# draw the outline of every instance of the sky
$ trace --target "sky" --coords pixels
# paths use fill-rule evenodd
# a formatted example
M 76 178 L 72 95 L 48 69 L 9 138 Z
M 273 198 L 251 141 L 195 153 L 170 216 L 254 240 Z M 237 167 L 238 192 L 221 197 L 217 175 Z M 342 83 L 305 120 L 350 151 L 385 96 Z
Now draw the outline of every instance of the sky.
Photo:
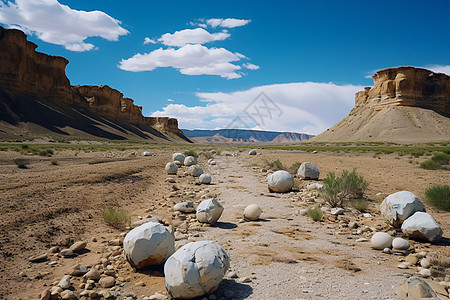
M 178 118 L 180 128 L 201 129 L 236 128 L 299 132 L 311 134 L 319 134 L 345 117 L 354 106 L 354 94 L 365 87 L 374 85 L 371 77 L 377 70 L 399 66 L 423 67 L 450 75 L 450 0 L 420 1 L 300 1 L 288 0 L 266 1 L 198 1 L 176 0 L 159 1 L 47 0 L 0 0 L 0 23 L 3 27 L 21 29 L 28 35 L 28 39 L 38 45 L 38 51 L 68 58 L 66 73 L 72 85 L 107 85 L 118 90 L 142 107 L 144 116 L 166 116 Z

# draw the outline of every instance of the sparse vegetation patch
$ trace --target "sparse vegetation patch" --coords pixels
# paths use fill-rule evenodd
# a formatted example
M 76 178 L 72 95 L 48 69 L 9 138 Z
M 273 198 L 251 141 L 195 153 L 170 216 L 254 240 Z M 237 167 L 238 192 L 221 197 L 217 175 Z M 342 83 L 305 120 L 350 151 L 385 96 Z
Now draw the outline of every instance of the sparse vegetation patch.
M 103 213 L 103 218 L 106 223 L 110 226 L 118 229 L 122 229 L 127 226 L 130 222 L 130 218 L 129 213 L 125 210 L 113 207 L 108 207 Z
M 450 186 L 446 185 L 442 185 L 442 186 L 437 185 L 429 188 L 425 191 L 425 195 L 427 199 L 429 204 L 435 207 L 443 210 L 450 211 Z
M 333 172 L 328 173 L 327 177 L 323 181 L 323 187 L 320 192 L 321 196 L 329 206 L 333 207 L 342 207 L 348 200 L 357 199 L 362 199 L 365 191 L 369 183 L 361 176 L 356 173 L 356 169 L 351 172 L 347 170 L 343 170 L 341 176 L 338 176 Z

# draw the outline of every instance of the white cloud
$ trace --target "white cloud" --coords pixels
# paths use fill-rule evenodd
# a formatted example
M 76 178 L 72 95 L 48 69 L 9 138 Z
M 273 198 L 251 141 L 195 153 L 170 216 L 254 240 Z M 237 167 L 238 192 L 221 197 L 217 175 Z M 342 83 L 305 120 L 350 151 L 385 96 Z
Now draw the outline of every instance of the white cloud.
M 243 63 L 243 67 L 251 70 L 258 70 L 260 67 L 256 65 L 249 63 L 245 63 L 244 65 Z
M 237 55 L 223 48 L 210 48 L 197 44 L 188 44 L 178 49 L 173 48 L 165 49 L 160 48 L 145 54 L 137 54 L 128 59 L 122 59 L 118 67 L 124 70 L 136 72 L 145 71 L 151 71 L 160 67 L 172 67 L 179 70 L 182 74 L 191 75 L 218 75 L 227 79 L 239 78 L 241 75 L 235 72 L 241 68 L 240 66 L 230 63 L 241 60 Z
M 279 84 L 260 86 L 247 90 L 230 93 L 196 93 L 200 102 L 207 102 L 206 106 L 188 106 L 181 104 L 169 104 L 160 111 L 153 112 L 152 116 L 168 116 L 177 118 L 181 128 L 196 129 L 226 128 L 239 116 L 251 129 L 303 132 L 313 134 L 318 134 L 335 124 L 345 117 L 354 106 L 354 94 L 363 89 L 363 86 L 347 85 L 338 85 L 330 83 L 300 82 L 296 83 Z M 281 116 L 278 112 L 273 112 L 270 118 L 265 110 L 259 97 L 253 104 L 252 102 L 262 91 L 271 99 L 265 102 L 271 106 L 276 105 L 281 111 Z M 245 110 L 249 112 L 255 111 L 256 106 L 261 113 L 266 112 L 262 123 L 257 117 L 256 122 L 246 115 Z
M 147 44 L 151 44 L 149 43 L 153 44 L 156 44 L 157 42 L 155 40 L 148 37 L 145 37 L 144 42 L 143 44 L 145 45 Z
M 128 34 L 129 32 L 120 26 L 120 22 L 103 12 L 99 11 L 84 11 L 71 9 L 69 6 L 60 4 L 57 0 L 17 0 L 14 2 L 0 2 L 0 22 L 8 26 L 20 29 L 28 33 L 34 34 L 40 39 L 46 42 L 63 46 L 67 49 L 73 51 L 87 51 L 97 48 L 93 44 L 83 42 L 89 37 L 101 37 L 110 41 L 117 41 L 119 36 Z
M 227 39 L 231 35 L 226 32 L 210 33 L 202 28 L 197 28 L 195 29 L 188 29 L 177 31 L 173 34 L 167 33 L 162 35 L 158 40 L 160 42 L 165 45 L 170 46 L 179 46 L 177 47 L 183 46 L 187 44 L 203 44 L 209 42 L 223 40 Z
M 218 18 L 207 19 L 206 23 L 210 26 L 214 28 L 219 27 L 229 28 L 233 28 L 242 26 L 246 25 L 252 21 L 250 20 L 241 19 L 229 18 L 226 19 Z
M 167 99 L 168 102 L 174 102 L 174 100 L 172 99 Z
M 423 68 L 425 68 L 437 73 L 443 73 L 450 76 L 450 65 L 427 65 L 427 66 Z

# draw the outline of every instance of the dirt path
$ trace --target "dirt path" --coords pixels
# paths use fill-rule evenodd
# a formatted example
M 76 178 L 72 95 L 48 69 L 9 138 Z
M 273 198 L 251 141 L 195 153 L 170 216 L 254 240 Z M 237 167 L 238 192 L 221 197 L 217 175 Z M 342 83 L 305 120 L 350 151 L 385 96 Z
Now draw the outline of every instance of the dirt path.
M 306 216 L 299 216 L 299 201 L 293 200 L 294 193 L 286 194 L 271 194 L 267 192 L 265 177 L 252 168 L 246 159 L 223 156 L 216 159 L 218 165 L 211 168 L 216 190 L 220 195 L 218 199 L 225 209 L 219 223 L 205 232 L 203 238 L 215 240 L 226 248 L 231 258 L 231 268 L 242 278 L 248 277 L 252 281 L 239 286 L 233 298 L 240 299 L 394 299 L 393 286 L 404 279 L 401 270 L 396 268 L 397 257 L 370 250 L 368 243 L 354 243 L 359 236 L 338 235 L 335 229 L 336 225 L 325 225 L 313 222 Z M 260 221 L 239 223 L 245 206 L 254 203 L 260 205 L 263 210 Z

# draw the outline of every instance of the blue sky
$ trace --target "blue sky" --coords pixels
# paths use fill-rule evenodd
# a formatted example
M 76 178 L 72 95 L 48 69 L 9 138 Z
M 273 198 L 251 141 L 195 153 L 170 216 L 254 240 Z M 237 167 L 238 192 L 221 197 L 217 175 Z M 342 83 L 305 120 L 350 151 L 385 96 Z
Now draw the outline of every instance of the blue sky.
M 7 2 L 3 0 L 0 4 L 0 25 L 24 29 L 41 52 L 66 57 L 70 62 L 65 70 L 72 84 L 106 84 L 118 90 L 144 108 L 144 115 L 177 117 L 181 128 L 201 128 L 205 129 L 226 128 L 238 116 L 242 127 L 268 130 L 284 130 L 317 134 L 334 124 L 347 115 L 353 106 L 354 93 L 366 86 L 372 85 L 371 74 L 379 69 L 404 65 L 423 67 L 450 74 L 450 1 L 254 1 L 172 1 L 18 0 Z M 256 109 L 262 91 L 269 99 L 265 106 L 275 105 L 281 113 L 274 115 L 266 114 L 265 122 L 259 122 L 249 116 L 249 105 Z

